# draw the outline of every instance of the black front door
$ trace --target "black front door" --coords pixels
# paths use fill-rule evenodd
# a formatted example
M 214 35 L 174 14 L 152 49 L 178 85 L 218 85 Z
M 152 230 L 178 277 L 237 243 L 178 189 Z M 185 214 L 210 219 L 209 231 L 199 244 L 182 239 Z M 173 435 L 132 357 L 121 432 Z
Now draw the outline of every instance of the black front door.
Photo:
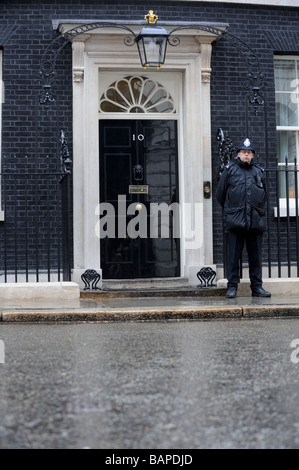
M 178 231 L 173 229 L 179 225 L 178 212 L 171 209 L 178 206 L 178 198 L 177 143 L 177 122 L 169 120 L 100 120 L 99 124 L 100 148 L 100 199 L 102 208 L 100 213 L 101 231 L 101 262 L 104 279 L 118 279 L 172 277 L 180 276 L 179 249 L 179 238 Z M 163 212 L 157 209 L 163 207 Z

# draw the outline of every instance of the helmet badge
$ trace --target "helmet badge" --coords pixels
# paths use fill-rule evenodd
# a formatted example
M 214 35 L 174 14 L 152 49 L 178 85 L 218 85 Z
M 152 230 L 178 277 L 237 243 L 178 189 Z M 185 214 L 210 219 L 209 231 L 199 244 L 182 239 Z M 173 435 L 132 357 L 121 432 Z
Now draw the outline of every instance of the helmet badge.
M 250 140 L 248 138 L 244 140 L 244 143 L 245 147 L 249 147 L 251 144 Z

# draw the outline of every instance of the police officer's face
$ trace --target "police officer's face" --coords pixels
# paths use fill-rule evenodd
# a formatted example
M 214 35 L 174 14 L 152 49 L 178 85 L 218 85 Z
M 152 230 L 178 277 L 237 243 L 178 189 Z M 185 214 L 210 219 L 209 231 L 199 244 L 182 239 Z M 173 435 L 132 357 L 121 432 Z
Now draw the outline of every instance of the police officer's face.
M 250 163 L 252 159 L 254 156 L 254 152 L 253 152 L 250 150 L 243 149 L 238 152 L 238 157 L 239 157 L 241 161 L 245 162 Z

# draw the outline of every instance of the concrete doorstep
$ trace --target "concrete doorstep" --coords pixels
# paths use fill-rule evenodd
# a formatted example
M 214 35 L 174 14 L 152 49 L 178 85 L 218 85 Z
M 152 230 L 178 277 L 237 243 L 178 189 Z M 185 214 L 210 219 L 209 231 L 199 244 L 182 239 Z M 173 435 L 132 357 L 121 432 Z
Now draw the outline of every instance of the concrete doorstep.
M 263 278 L 263 288 L 268 291 L 270 291 L 272 295 L 279 296 L 299 296 L 299 278 Z M 249 279 L 241 279 L 240 283 L 238 287 L 238 296 L 246 297 L 251 295 L 250 284 Z M 227 279 L 221 279 L 217 281 L 217 288 L 222 289 L 227 287 Z

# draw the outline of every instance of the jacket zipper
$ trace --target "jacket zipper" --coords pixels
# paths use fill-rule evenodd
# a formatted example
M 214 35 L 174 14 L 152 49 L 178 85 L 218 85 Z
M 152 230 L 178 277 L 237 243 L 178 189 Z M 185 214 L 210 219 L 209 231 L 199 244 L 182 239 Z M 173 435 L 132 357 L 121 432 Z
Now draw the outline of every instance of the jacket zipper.
M 250 227 L 251 226 L 247 227 L 247 177 L 246 170 L 242 170 L 244 171 L 245 179 L 245 228 L 248 230 Z

